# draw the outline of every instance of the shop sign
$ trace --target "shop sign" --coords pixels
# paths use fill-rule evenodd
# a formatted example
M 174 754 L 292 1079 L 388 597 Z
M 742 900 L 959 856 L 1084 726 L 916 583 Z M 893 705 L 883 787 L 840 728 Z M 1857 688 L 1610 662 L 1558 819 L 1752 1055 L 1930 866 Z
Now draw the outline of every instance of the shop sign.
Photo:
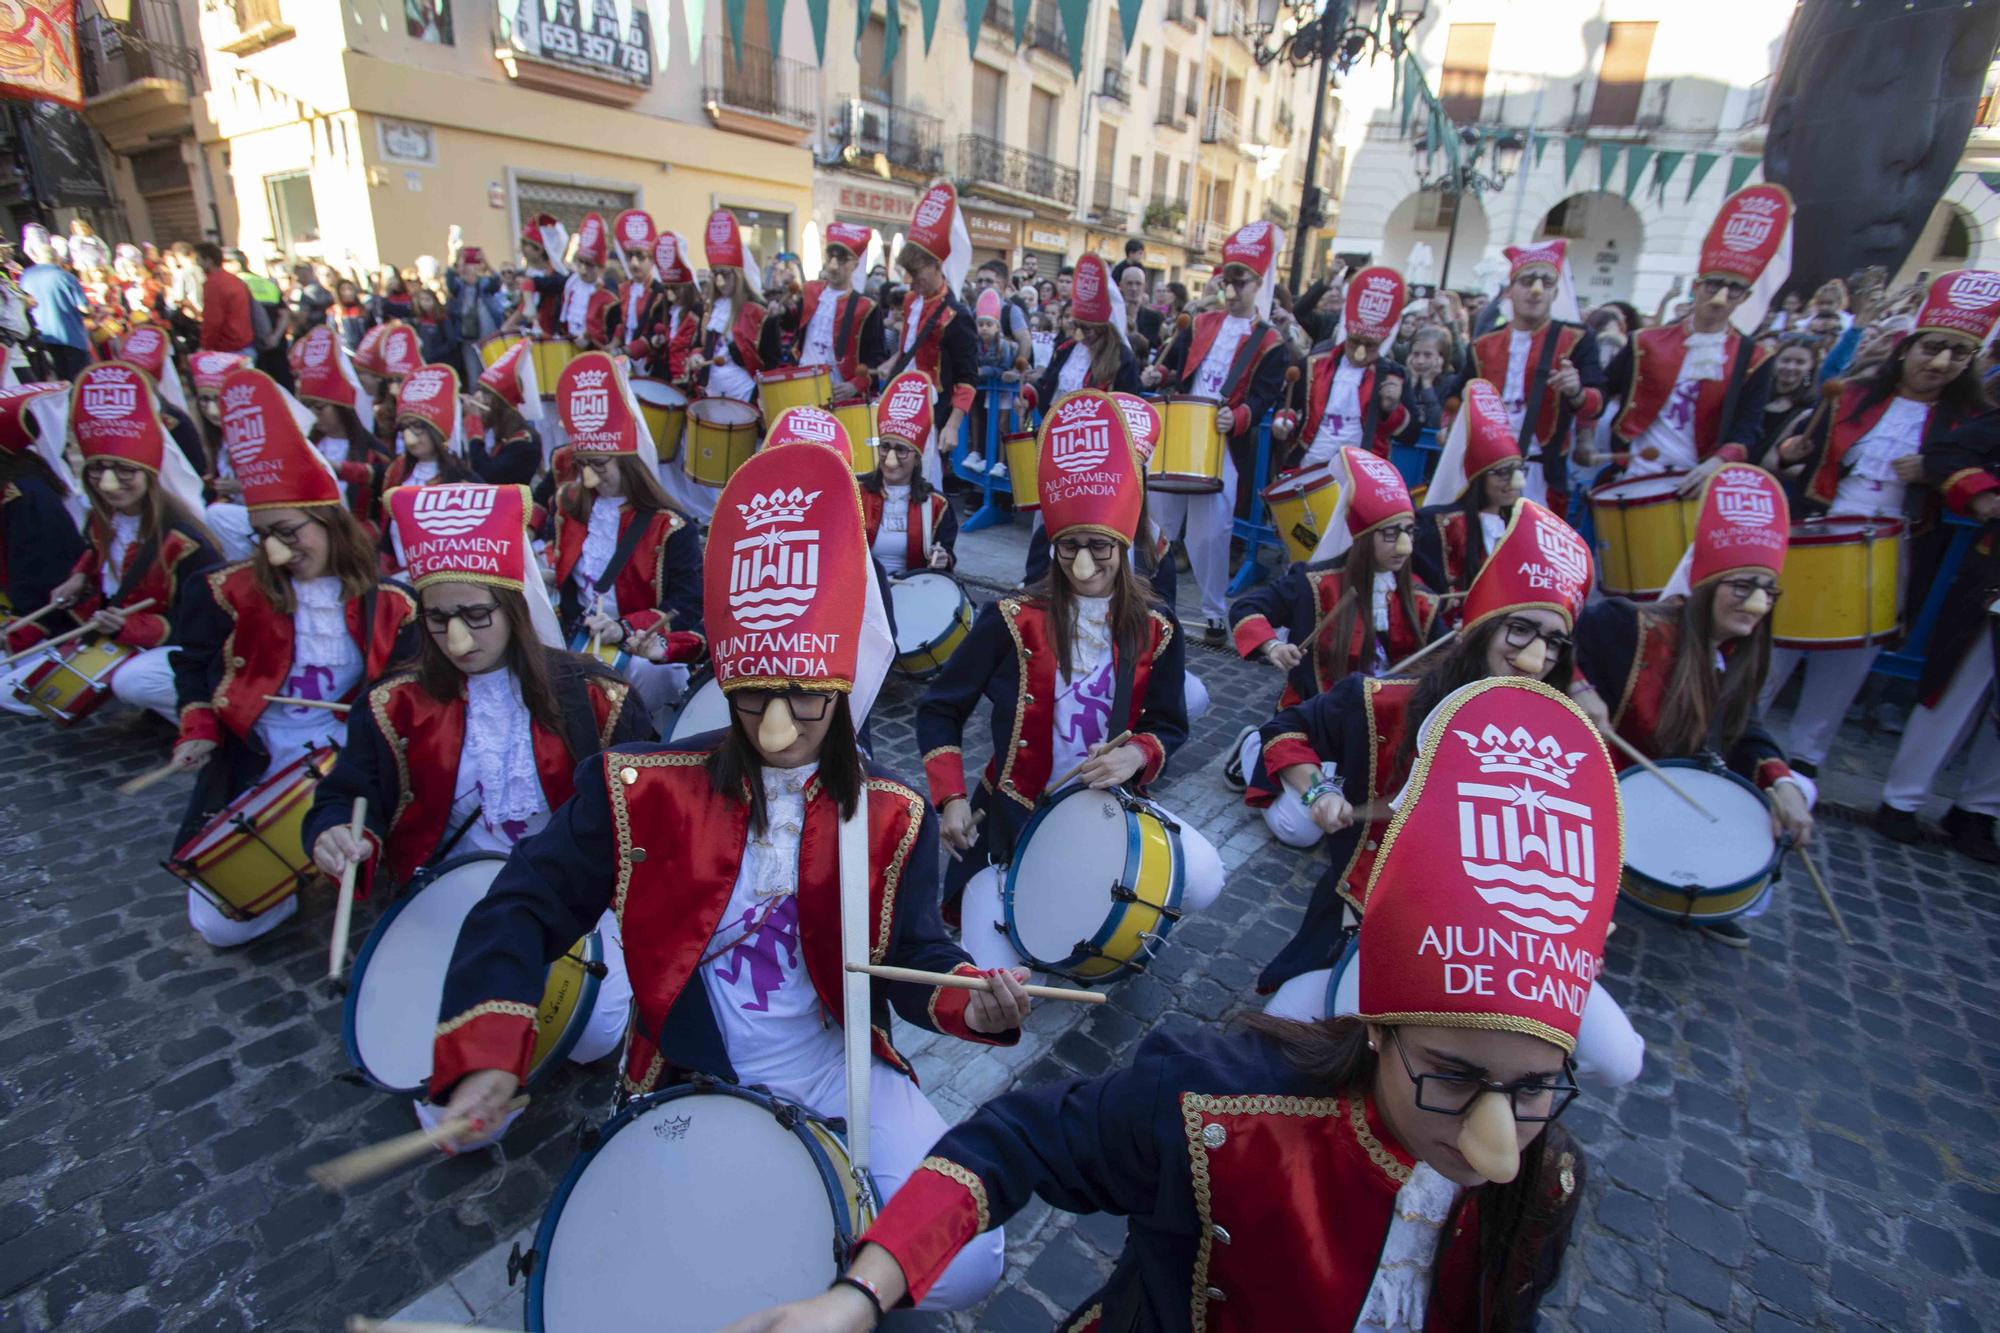
M 983 215 L 967 210 L 962 210 L 969 237 L 974 244 L 985 247 L 1011 250 L 1015 244 L 1016 237 L 1015 224 L 1011 219 Z
M 909 192 L 843 184 L 838 189 L 836 212 L 895 225 L 906 224 L 915 210 L 916 196 Z
M 589 0 L 591 13 L 587 20 L 581 12 L 581 0 L 556 0 L 552 8 L 542 0 L 496 0 L 499 39 L 506 52 L 638 87 L 650 87 L 654 76 L 650 18 L 646 7 L 637 0 Z M 625 10 L 625 21 L 621 24 L 619 10 Z
M 1066 251 L 1069 239 L 1067 232 L 1029 225 L 1027 229 L 1027 244 L 1034 248 L 1053 251 Z
M 388 161 L 432 166 L 436 165 L 436 156 L 434 130 L 431 126 L 394 120 L 377 120 L 378 144 L 383 158 Z

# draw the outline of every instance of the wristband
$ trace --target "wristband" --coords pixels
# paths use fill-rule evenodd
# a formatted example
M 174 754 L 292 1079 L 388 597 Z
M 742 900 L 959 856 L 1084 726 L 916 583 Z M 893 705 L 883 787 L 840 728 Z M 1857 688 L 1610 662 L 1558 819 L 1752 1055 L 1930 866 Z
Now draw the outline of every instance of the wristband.
M 863 1294 L 873 1307 L 875 1312 L 875 1322 L 873 1327 L 878 1327 L 886 1317 L 886 1310 L 879 1293 L 870 1281 L 850 1273 L 838 1277 L 829 1285 L 829 1291 L 836 1287 L 846 1286 Z
M 1301 803 L 1308 809 L 1312 808 L 1322 796 L 1339 792 L 1338 784 L 1321 777 L 1315 779 L 1300 796 Z

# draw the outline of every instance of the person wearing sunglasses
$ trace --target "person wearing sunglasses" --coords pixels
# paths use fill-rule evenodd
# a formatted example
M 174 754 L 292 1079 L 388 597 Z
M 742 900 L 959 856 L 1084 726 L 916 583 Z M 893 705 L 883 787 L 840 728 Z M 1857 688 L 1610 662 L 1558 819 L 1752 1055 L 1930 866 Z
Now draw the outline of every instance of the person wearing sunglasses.
M 995 991 L 872 979 L 867 1014 L 844 1011 L 838 842 L 843 818 L 855 818 L 867 844 L 868 937 L 881 964 L 968 975 L 975 970 L 938 921 L 936 819 L 920 794 L 863 753 L 856 739 L 894 650 L 868 560 L 849 458 L 817 441 L 767 443 L 723 487 L 704 576 L 714 638 L 715 676 L 731 707 L 726 728 L 661 745 L 619 745 L 580 770 L 574 795 L 521 844 L 462 928 L 446 980 L 429 1090 L 435 1102 L 495 1123 L 529 1064 L 534 1011 L 548 964 L 615 904 L 635 999 L 622 1070 L 622 1091 L 639 1096 L 694 1075 L 756 1087 L 825 1118 L 847 1114 L 843 1023 L 871 1024 L 874 1034 L 869 1100 L 873 1174 L 886 1197 L 916 1171 L 946 1122 L 914 1084 L 891 1018 L 978 1044 L 1013 1045 L 1030 1006 L 1019 972 L 992 973 Z M 965 1308 L 982 1298 L 1004 1271 L 1003 1236 L 994 1229 L 969 1249 L 931 1297 L 931 1308 Z
M 1135 394 L 1140 390 L 1140 370 L 1126 334 L 1127 315 L 1122 292 L 1113 281 L 1101 256 L 1087 253 L 1079 260 L 1071 277 L 1073 338 L 1058 342 L 1049 364 L 1036 385 L 1022 390 L 1023 405 L 1031 408 L 1038 403 L 1050 403 L 1080 388 Z
M 1474 378 L 1463 386 L 1460 405 L 1426 492 L 1426 505 L 1418 515 L 1419 529 L 1414 556 L 1415 569 L 1426 584 L 1442 592 L 1463 594 L 1471 587 L 1507 527 L 1514 507 L 1523 497 L 1527 465 L 1521 455 L 1497 386 Z M 1449 604 L 1444 612 L 1447 624 L 1458 625 L 1463 608 Z
M 865 528 L 873 560 L 890 576 L 923 569 L 946 570 L 953 568 L 959 524 L 953 505 L 924 479 L 918 465 L 932 416 L 931 382 L 920 371 L 910 370 L 890 382 L 877 401 L 877 467 L 858 479 Z
M 288 396 L 267 376 L 247 367 L 231 373 L 222 386 L 224 447 L 240 484 L 257 543 L 249 559 L 217 569 L 195 584 L 172 661 L 181 730 L 174 763 L 200 773 L 174 846 L 182 847 L 236 796 L 315 749 L 338 744 L 345 726 L 338 712 L 302 703 L 269 702 L 266 696 L 331 703 L 354 700 L 366 682 L 416 650 L 417 604 L 405 587 L 381 579 L 377 543 L 347 508 L 332 467 L 301 431 Z M 241 944 L 271 931 L 298 910 L 295 894 L 247 921 L 230 920 L 191 888 L 187 900 L 194 929 L 217 948 Z
M 1771 807 L 1772 833 L 1802 846 L 1812 839 L 1815 785 L 1787 763 L 1782 750 L 1760 721 L 1756 705 L 1772 658 L 1772 624 L 1791 528 L 1788 502 L 1776 478 L 1748 464 L 1728 463 L 1711 474 L 1702 494 L 1693 541 L 1657 602 L 1641 605 L 1616 596 L 1592 604 L 1577 621 L 1577 650 L 1585 684 L 1572 693 L 1603 729 L 1613 729 L 1648 759 L 1711 757 L 1764 792 Z M 1702 922 L 1701 929 L 1722 944 L 1747 949 L 1751 939 L 1742 922 L 1760 915 L 1768 904 L 1768 893 L 1737 919 Z
M 1387 458 L 1392 438 L 1405 429 L 1411 416 L 1402 402 L 1406 376 L 1403 366 L 1382 357 L 1383 344 L 1393 336 L 1406 298 L 1402 275 L 1386 267 L 1371 267 L 1352 276 L 1345 289 L 1341 343 L 1328 342 L 1307 358 L 1305 374 L 1292 382 L 1292 409 L 1280 412 L 1273 422 L 1273 441 L 1290 441 L 1299 424 L 1299 409 L 1304 415 L 1297 466 L 1323 470 L 1341 447 L 1360 447 Z
M 1747 462 L 1761 439 L 1764 406 L 1771 391 L 1772 353 L 1737 330 L 1752 330 L 1761 322 L 1769 291 L 1752 300 L 1752 292 L 1782 280 L 1785 273 L 1771 269 L 1778 255 L 1790 225 L 1790 200 L 1778 186 L 1754 185 L 1727 199 L 1705 236 L 1691 292 L 1693 304 L 1686 319 L 1638 331 L 1612 361 L 1605 374 L 1605 393 L 1624 402 L 1613 428 L 1612 452 L 1627 479 L 1681 472 L 1680 494 L 1693 495 L 1724 462 Z M 1764 242 L 1745 249 L 1744 237 L 1764 237 Z
M 1561 1121 L 1579 1091 L 1571 1069 L 1613 912 L 1622 846 L 1615 774 L 1589 722 L 1555 690 L 1527 681 L 1484 681 L 1449 695 L 1428 724 L 1419 775 L 1383 848 L 1370 917 L 1360 933 L 1352 1007 L 1319 1022 L 1256 1016 L 1225 1030 L 1156 1031 L 1121 1068 L 1001 1094 L 947 1134 L 861 1237 L 840 1280 L 818 1297 L 741 1319 L 723 1333 L 859 1333 L 908 1300 L 920 1301 L 977 1227 L 1005 1222 L 1038 1197 L 1058 1208 L 1130 1219 L 1121 1253 L 1104 1282 L 1060 1328 L 1161 1329 L 1529 1329 L 1558 1273 L 1584 1195 L 1586 1158 Z M 1461 792 L 1487 786 L 1510 754 L 1480 738 L 1519 730 L 1570 757 L 1566 795 L 1591 852 L 1560 876 L 1578 898 L 1532 895 L 1548 914 L 1515 910 L 1505 876 L 1519 868 L 1546 882 L 1550 868 L 1533 848 L 1475 861 L 1460 854 Z M 1487 796 L 1489 824 L 1515 812 L 1503 797 Z

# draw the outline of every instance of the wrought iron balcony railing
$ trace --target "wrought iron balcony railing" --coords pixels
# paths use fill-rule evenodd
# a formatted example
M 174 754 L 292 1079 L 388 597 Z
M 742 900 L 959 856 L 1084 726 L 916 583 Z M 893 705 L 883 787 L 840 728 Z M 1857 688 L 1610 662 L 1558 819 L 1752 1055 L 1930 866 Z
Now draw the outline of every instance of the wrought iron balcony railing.
M 959 176 L 966 181 L 1030 196 L 1069 208 L 1075 207 L 1079 185 L 1079 173 L 1042 156 L 1011 147 L 1001 141 L 983 136 L 967 134 L 959 138 Z

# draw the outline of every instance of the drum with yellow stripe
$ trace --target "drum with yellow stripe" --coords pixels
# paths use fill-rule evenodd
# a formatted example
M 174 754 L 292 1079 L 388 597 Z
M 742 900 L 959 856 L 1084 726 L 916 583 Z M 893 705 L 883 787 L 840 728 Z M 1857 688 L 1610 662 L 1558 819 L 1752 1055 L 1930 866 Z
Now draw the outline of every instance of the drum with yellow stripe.
M 592 636 L 588 630 L 579 628 L 567 644 L 570 651 L 594 657 L 623 677 L 627 675 L 632 656 L 624 648 L 623 641 L 611 643 L 599 639 L 593 645 Z
M 1075 785 L 1044 800 L 1019 837 L 1002 893 L 1006 931 L 1016 951 L 1036 968 L 1088 984 L 1146 970 L 1180 916 L 1185 872 L 1178 825 L 1155 805 L 1122 789 L 1096 790 Z
M 631 380 L 631 387 L 654 443 L 658 461 L 663 464 L 675 461 L 679 454 L 684 433 L 688 400 L 683 392 L 662 381 L 642 377 Z
M 314 750 L 240 795 L 169 859 L 166 866 L 232 920 L 248 920 L 274 907 L 320 875 L 303 844 L 303 823 L 319 780 L 331 769 L 338 751 L 329 746 Z
M 1039 508 L 1038 470 L 1039 458 L 1039 444 L 1037 435 L 1033 430 L 1006 435 L 1003 441 L 1003 453 L 1011 484 L 1014 509 L 1019 512 L 1033 512 Z
M 1904 541 L 1904 522 L 1895 518 L 1823 517 L 1798 522 L 1792 526 L 1780 583 L 1783 594 L 1773 611 L 1773 642 L 1779 647 L 1815 651 L 1865 647 L 1887 640 L 1899 632 L 1902 553 Z
M 1695 760 L 1661 759 L 1656 764 L 1686 796 L 1669 788 L 1659 775 L 1633 764 L 1620 773 L 1620 790 L 1625 814 L 1621 894 L 1648 914 L 1680 921 L 1719 922 L 1744 914 L 1766 893 L 1776 873 L 1782 850 L 1772 831 L 1768 800 L 1752 783 L 1732 772 L 1710 768 Z M 1692 797 L 1702 808 L 1697 810 L 1685 797 Z
M 1693 540 L 1700 503 L 1699 492 L 1685 497 L 1677 493 L 1687 474 L 1670 472 L 1601 484 L 1590 491 L 1600 585 L 1604 592 L 1643 601 L 1657 598 Z
M 517 344 L 527 340 L 524 336 L 517 334 L 497 334 L 482 341 L 478 348 L 483 365 L 489 367 L 495 364 Z
M 107 638 L 93 638 L 74 641 L 48 650 L 48 655 L 13 688 L 15 696 L 60 726 L 73 725 L 110 696 L 112 675 L 138 651 Z
M 867 474 L 876 468 L 875 430 L 875 400 L 871 398 L 854 400 L 838 404 L 831 409 L 846 431 L 850 443 L 852 471 L 858 476 Z
M 580 349 L 572 342 L 565 339 L 537 338 L 531 342 L 538 387 L 546 399 L 554 397 L 561 374 L 580 353 Z
M 823 365 L 783 367 L 758 374 L 759 401 L 765 420 L 773 420 L 784 411 L 794 407 L 829 407 L 832 402 L 832 381 L 829 368 Z
M 1262 497 L 1270 511 L 1272 524 L 1282 539 L 1288 555 L 1295 563 L 1308 561 L 1332 518 L 1338 494 L 1338 486 L 1329 468 L 1320 467 L 1286 472 L 1262 491 Z
M 1161 400 L 1162 430 L 1147 469 L 1146 484 L 1149 489 L 1170 493 L 1211 493 L 1222 490 L 1225 441 L 1217 426 L 1218 411 L 1224 405 L 1217 400 L 1191 396 Z

